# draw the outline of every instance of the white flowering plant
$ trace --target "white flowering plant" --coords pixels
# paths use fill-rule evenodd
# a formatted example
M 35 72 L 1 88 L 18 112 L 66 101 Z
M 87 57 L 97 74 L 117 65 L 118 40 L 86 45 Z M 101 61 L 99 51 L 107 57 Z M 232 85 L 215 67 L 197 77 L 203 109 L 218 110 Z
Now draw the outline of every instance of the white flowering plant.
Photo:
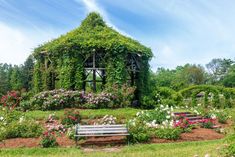
M 156 136 L 159 138 L 174 139 L 179 138 L 179 134 L 181 133 L 181 129 L 179 128 L 175 128 L 174 115 L 173 113 L 174 109 L 173 107 L 169 107 L 168 105 L 161 105 L 154 110 L 145 111 L 141 111 L 136 114 L 136 117 L 128 121 L 127 125 L 128 125 L 130 135 L 129 139 L 131 139 L 131 142 L 145 142 L 151 139 L 151 137 Z M 163 131 L 166 130 L 166 132 Z M 164 132 L 164 134 L 161 133 Z
M 104 117 L 98 120 L 99 121 L 93 124 L 95 125 L 112 125 L 116 124 L 117 118 L 111 115 L 105 115 Z
M 200 115 L 206 118 L 213 119 L 211 120 L 215 120 L 217 119 L 219 123 L 223 123 L 222 124 L 226 123 L 229 118 L 229 117 L 228 113 L 224 110 L 222 109 L 218 109 L 211 106 L 207 106 L 206 108 L 201 105 L 202 104 L 197 104 L 196 106 L 189 109 L 190 110 L 195 114 Z
M 169 107 L 168 105 L 160 105 L 160 106 L 155 108 L 155 110 L 143 111 L 137 112 L 135 120 L 137 120 L 142 121 L 146 126 L 154 128 L 163 128 L 173 127 L 173 117 L 174 119 L 173 110 L 174 110 L 173 107 Z

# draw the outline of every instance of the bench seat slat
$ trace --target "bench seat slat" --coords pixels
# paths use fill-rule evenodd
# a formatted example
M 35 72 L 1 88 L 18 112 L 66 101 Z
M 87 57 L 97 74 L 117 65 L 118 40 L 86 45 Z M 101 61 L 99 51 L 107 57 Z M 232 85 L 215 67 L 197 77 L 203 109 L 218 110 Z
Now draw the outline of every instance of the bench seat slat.
M 126 125 L 81 125 L 78 127 L 83 128 L 95 128 L 93 127 L 97 128 L 101 127 L 108 128 L 123 127 L 126 127 Z
M 127 130 L 127 128 L 85 128 L 87 129 L 84 128 L 80 129 L 80 128 L 76 130 L 81 131 L 91 131 L 89 130 L 93 131 L 98 130 L 96 131 L 109 130 L 117 130 L 115 131 L 121 130 L 119 131 L 123 130 Z
M 75 135 L 75 137 L 89 137 L 100 136 L 104 136 L 102 137 L 107 136 L 126 136 L 130 135 L 127 133 L 123 134 L 125 133 L 121 134 L 91 134 L 79 135 Z
M 98 134 L 111 133 L 127 133 L 128 131 L 127 130 L 117 131 L 110 130 L 108 131 L 77 131 L 77 134 Z

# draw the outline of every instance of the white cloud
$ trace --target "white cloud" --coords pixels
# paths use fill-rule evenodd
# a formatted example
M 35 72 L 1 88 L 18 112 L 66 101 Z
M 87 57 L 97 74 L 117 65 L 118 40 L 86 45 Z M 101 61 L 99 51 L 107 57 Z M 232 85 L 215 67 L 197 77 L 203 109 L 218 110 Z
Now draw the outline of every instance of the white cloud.
M 34 33 L 33 31 L 29 33 L 30 32 L 23 31 L 19 29 L 17 29 L 3 23 L 0 23 L 0 63 L 1 63 L 22 64 L 28 56 L 32 53 L 33 49 L 34 48 L 38 46 L 40 44 L 52 38 L 55 34 L 53 36 L 53 33 L 44 31 L 44 33 L 36 31 Z
M 0 23 L 0 57 L 0 62 L 5 62 L 7 61 L 9 63 L 20 64 L 29 54 L 31 50 L 28 48 L 34 45 L 28 38 L 27 36 L 18 30 L 12 28 L 2 23 Z
M 90 12 L 97 12 L 101 14 L 108 26 L 112 27 L 114 29 L 124 35 L 129 36 L 127 37 L 132 37 L 131 35 L 122 30 L 121 30 L 114 25 L 110 20 L 108 17 L 108 15 L 106 11 L 95 1 L 97 0 L 82 0 L 82 2 L 83 2 L 85 6 L 89 13 Z M 78 2 L 78 0 L 74 0 L 77 2 Z

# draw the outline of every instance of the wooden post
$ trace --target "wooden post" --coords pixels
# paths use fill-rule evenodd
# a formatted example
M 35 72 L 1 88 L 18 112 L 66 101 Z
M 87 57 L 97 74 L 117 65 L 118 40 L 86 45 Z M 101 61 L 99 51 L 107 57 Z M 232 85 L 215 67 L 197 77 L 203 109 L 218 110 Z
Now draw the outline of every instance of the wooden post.
M 105 75 L 105 70 L 101 70 L 101 74 L 102 78 L 101 76 L 102 80 L 102 89 L 103 91 L 106 83 L 106 75 L 105 77 L 106 73 Z
M 131 72 L 131 86 L 134 86 L 134 80 L 135 82 L 134 73 L 132 70 Z
M 96 62 L 95 60 L 96 58 L 95 59 L 96 56 L 94 51 L 93 58 L 93 91 L 96 92 L 96 64 L 95 66 Z

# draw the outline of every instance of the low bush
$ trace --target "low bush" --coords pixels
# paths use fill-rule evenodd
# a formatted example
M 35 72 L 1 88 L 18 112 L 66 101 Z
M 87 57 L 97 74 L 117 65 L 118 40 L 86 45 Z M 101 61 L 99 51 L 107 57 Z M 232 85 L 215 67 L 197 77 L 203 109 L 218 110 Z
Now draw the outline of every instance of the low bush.
M 180 128 L 166 128 L 162 129 L 160 128 L 156 130 L 155 133 L 156 137 L 164 139 L 175 140 L 179 139 L 180 137 L 180 135 L 182 131 Z
M 46 91 L 39 93 L 33 97 L 30 101 L 31 105 L 31 109 L 46 110 L 54 110 L 72 107 L 76 107 L 75 106 L 80 104 L 83 100 L 82 97 L 82 92 L 76 91 L 68 91 L 61 89 L 57 89 L 59 90 Z
M 15 107 L 18 106 L 19 102 L 20 104 L 20 97 L 18 92 L 16 91 L 9 91 L 11 92 L 7 92 L 7 94 L 2 96 L 0 103 L 6 110 L 10 111 L 14 110 Z
M 152 130 L 147 127 L 148 126 L 143 126 L 141 122 L 135 122 L 129 125 L 128 126 L 128 130 L 130 134 L 128 138 L 129 142 L 132 143 L 139 143 L 151 141 L 150 140 L 153 133 L 150 131 Z
M 0 114 L 0 130 L 1 128 L 0 135 L 0 140 L 9 139 L 7 138 L 25 137 L 37 137 L 41 135 L 43 129 L 42 128 L 40 124 L 39 126 L 39 123 L 33 120 L 27 119 L 25 117 L 22 113 L 18 111 L 13 110 L 10 112 L 6 112 L 8 111 L 3 112 L 1 116 Z
M 183 98 L 181 94 L 182 93 L 179 93 L 170 88 L 166 87 L 158 87 L 153 90 L 150 95 L 146 96 L 144 96 L 141 100 L 141 107 L 147 109 L 152 109 L 156 107 L 161 105 L 162 104 L 168 104 L 170 106 L 178 106 L 182 104 Z
M 75 126 L 68 128 L 66 134 L 66 136 L 70 139 L 75 140 Z
M 193 127 L 194 127 L 194 122 L 189 121 L 188 119 L 183 117 L 179 116 L 176 120 L 174 124 L 174 126 L 181 129 L 183 133 L 184 132 L 191 132 Z
M 80 123 L 81 119 L 81 116 L 79 110 L 75 110 L 69 109 L 70 110 L 65 110 L 64 116 L 61 121 L 62 124 L 67 126 L 69 127 L 74 125 Z
M 56 137 L 54 132 L 49 132 L 47 131 L 43 133 L 41 142 L 40 143 L 43 148 L 55 147 L 59 145 L 58 144 L 56 140 Z
M 16 121 L 11 123 L 4 127 L 2 125 L 2 131 L 0 132 L 1 136 L 2 136 L 6 139 L 13 138 L 21 137 L 25 138 L 34 137 L 39 137 L 41 134 L 43 129 L 42 128 L 39 124 L 34 121 L 24 120 L 20 120 L 22 121 Z
M 137 113 L 135 118 L 130 120 L 127 124 L 128 128 L 129 128 L 129 132 L 131 136 L 129 137 L 131 142 L 136 143 L 150 141 L 151 137 L 156 136 L 160 138 L 171 139 L 176 140 L 174 139 L 178 139 L 182 131 L 180 128 L 176 127 L 175 128 L 175 124 L 173 114 L 173 107 L 169 107 L 168 105 L 165 106 L 163 105 L 158 106 L 155 110 L 143 111 Z
M 66 108 L 72 108 L 74 107 L 87 109 L 88 108 L 92 109 L 107 108 L 117 108 L 126 107 L 130 106 L 134 96 L 135 87 L 129 87 L 125 85 L 124 85 L 120 88 L 115 87 L 111 89 L 106 89 L 106 91 L 99 93 L 85 93 L 82 91 L 75 91 L 59 89 L 50 91 L 45 91 L 37 94 L 29 101 L 24 102 L 21 104 L 22 110 L 29 110 L 27 109 L 35 110 L 33 109 L 42 110 L 54 110 Z
M 26 101 L 22 100 L 19 105 L 19 110 L 26 112 L 24 111 L 31 110 L 32 109 L 31 102 L 27 100 Z
M 203 128 L 212 129 L 214 125 L 214 120 L 209 118 L 208 119 L 204 119 L 201 124 L 202 129 Z
M 216 114 L 218 121 L 218 122 L 223 124 L 227 123 L 228 118 L 229 120 L 229 115 L 225 112 L 219 112 Z

